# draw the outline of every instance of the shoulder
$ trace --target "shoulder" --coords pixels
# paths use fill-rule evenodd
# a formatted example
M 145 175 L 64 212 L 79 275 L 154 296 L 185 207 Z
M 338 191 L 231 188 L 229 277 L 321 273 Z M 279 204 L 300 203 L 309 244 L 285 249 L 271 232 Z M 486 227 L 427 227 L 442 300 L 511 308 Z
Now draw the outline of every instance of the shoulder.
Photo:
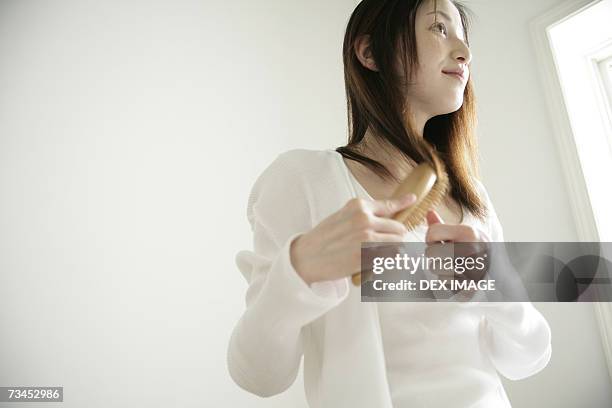
M 263 189 L 267 186 L 274 185 L 276 189 L 281 186 L 306 184 L 306 185 L 321 179 L 333 177 L 336 163 L 335 152 L 330 150 L 292 149 L 279 154 L 261 173 L 257 178 L 253 187 L 253 192 L 257 192 Z
M 300 229 L 305 229 L 312 224 L 311 198 L 316 195 L 317 187 L 321 183 L 326 183 L 338 173 L 334 171 L 334 151 L 326 150 L 292 149 L 281 153 L 259 174 L 250 192 L 247 205 L 247 217 L 253 228 L 256 221 L 272 229 L 286 229 L 288 233 Z
M 472 178 L 473 182 L 479 194 L 488 204 L 489 198 L 488 191 L 483 183 L 479 178 L 473 177 Z
M 336 152 L 332 150 L 292 149 L 279 154 L 269 167 L 272 168 L 278 165 L 292 168 L 292 170 L 306 176 L 319 176 L 323 174 L 328 174 L 330 167 L 337 163 Z
M 477 178 L 472 178 L 480 196 L 484 201 L 487 211 L 486 219 L 484 222 L 485 229 L 492 241 L 497 242 L 504 241 L 503 234 L 503 230 L 494 206 L 487 189 L 482 181 Z

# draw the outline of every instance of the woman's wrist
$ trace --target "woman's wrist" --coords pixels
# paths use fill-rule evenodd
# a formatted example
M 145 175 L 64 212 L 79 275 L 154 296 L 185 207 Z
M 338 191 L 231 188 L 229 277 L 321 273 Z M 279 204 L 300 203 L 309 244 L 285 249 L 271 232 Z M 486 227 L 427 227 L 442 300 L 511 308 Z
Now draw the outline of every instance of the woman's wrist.
M 301 262 L 301 258 L 300 244 L 303 240 L 304 235 L 300 234 L 291 241 L 290 248 L 290 262 L 293 268 L 301 279 L 308 285 L 309 285 L 313 282 L 308 275 L 304 273 L 304 268 Z

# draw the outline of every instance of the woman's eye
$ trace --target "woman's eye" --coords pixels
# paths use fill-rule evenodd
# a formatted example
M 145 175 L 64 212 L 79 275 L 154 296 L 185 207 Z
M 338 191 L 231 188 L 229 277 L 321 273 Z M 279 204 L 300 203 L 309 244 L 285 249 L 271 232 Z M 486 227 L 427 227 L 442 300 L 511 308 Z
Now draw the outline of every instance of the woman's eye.
M 439 22 L 432 24 L 432 28 L 446 35 L 447 33 L 446 28 L 444 24 L 440 22 Z

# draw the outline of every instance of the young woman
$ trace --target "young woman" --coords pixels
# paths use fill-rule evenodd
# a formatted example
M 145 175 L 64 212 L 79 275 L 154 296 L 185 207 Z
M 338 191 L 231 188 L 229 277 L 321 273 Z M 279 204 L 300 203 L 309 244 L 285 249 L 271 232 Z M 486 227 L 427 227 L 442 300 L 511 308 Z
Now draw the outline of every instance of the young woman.
M 497 373 L 514 380 L 531 376 L 546 366 L 551 356 L 550 327 L 531 303 L 500 303 L 360 302 L 360 288 L 350 285 L 350 276 L 359 271 L 361 242 L 503 241 L 503 231 L 486 191 L 478 179 L 476 164 L 476 142 L 473 136 L 475 113 L 470 74 L 471 54 L 468 43 L 466 10 L 460 4 L 447 0 L 364 0 L 357 6 L 348 23 L 344 45 L 344 60 L 350 135 L 348 146 L 321 151 L 298 149 L 281 154 L 256 180 L 246 209 L 254 234 L 254 251 L 240 251 L 235 261 L 250 285 L 246 294 L 246 310 L 232 332 L 227 355 L 230 375 L 241 388 L 263 397 L 281 393 L 294 383 L 303 357 L 306 396 L 310 407 L 393 408 L 423 407 L 486 408 L 511 406 Z M 427 221 L 411 232 L 390 217 L 413 203 L 414 198 L 387 199 L 418 162 L 432 161 L 433 153 L 444 161 L 452 187 L 445 201 L 427 214 Z

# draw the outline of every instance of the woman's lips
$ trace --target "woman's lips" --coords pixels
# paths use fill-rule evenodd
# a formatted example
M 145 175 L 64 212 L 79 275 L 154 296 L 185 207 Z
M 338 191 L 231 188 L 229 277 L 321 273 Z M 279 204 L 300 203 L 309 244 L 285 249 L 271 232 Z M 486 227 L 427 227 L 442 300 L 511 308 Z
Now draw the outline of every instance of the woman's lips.
M 464 78 L 461 74 L 457 73 L 454 73 L 442 72 L 447 75 L 452 76 L 458 79 L 462 82 L 464 82 Z

